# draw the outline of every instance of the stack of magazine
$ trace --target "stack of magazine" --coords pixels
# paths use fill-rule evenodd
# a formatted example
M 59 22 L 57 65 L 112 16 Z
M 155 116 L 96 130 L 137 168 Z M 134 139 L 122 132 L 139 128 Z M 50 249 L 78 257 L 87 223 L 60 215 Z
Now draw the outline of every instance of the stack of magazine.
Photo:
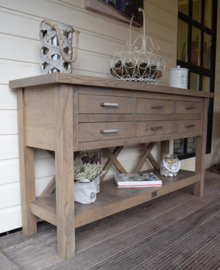
M 152 173 L 144 173 L 142 174 L 114 174 L 114 179 L 119 189 L 120 188 L 139 187 L 160 187 L 162 186 L 162 182 L 157 176 Z

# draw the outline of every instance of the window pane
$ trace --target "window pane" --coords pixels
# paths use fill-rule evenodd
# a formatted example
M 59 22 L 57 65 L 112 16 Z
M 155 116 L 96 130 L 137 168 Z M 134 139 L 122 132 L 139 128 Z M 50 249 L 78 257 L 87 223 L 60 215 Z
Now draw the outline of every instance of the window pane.
M 201 40 L 201 30 L 195 27 L 192 27 L 192 35 L 191 52 L 191 63 L 198 66 L 200 65 L 200 56 Z
M 178 139 L 174 140 L 174 154 L 179 154 L 177 155 L 182 154 L 183 154 L 183 146 L 184 140 L 182 139 Z
M 179 0 L 179 3 L 178 10 L 186 15 L 188 15 L 188 7 L 189 3 L 188 5 L 188 0 Z
M 193 73 L 191 71 L 190 76 L 190 89 L 197 90 L 199 90 L 199 74 Z
M 187 50 L 188 30 L 188 24 L 185 22 L 179 19 L 178 20 L 178 42 L 177 55 L 177 59 L 183 61 L 187 62 L 188 61 L 187 56 Z
M 210 77 L 204 76 L 202 76 L 202 91 L 207 92 L 211 91 L 210 90 Z
M 203 52 L 203 67 L 209 69 L 211 68 L 211 50 L 212 42 L 212 38 L 209 34 L 205 33 L 204 34 Z
M 205 8 L 204 21 L 204 25 L 209 28 L 212 28 L 212 0 L 205 0 Z
M 201 0 L 193 0 L 193 6 L 192 8 L 193 12 L 192 16 L 193 14 L 192 18 L 197 21 L 200 22 L 201 22 Z
M 192 138 L 188 138 L 187 141 L 187 151 L 188 155 L 190 153 L 195 153 L 196 142 L 196 138 L 194 137 Z

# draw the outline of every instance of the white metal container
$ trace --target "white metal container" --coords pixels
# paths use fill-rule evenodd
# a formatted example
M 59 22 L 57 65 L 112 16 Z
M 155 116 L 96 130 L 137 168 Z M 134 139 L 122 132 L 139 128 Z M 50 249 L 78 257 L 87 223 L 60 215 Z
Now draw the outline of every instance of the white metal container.
M 178 88 L 187 89 L 188 87 L 188 69 L 184 68 L 182 68 L 179 66 L 176 67 L 178 68 L 171 68 L 169 71 L 169 85 L 170 87 L 174 87 Z

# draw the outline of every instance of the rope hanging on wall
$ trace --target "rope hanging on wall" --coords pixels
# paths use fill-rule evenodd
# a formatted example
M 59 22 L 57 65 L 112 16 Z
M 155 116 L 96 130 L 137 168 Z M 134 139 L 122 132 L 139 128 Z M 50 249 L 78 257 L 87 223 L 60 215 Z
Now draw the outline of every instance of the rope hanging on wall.
M 54 23 L 47 20 L 43 20 L 40 26 L 40 39 L 41 43 L 40 52 L 40 59 L 41 57 L 40 68 L 41 74 L 53 73 L 55 72 L 68 73 L 72 73 L 72 68 L 71 63 L 75 62 L 77 58 L 78 52 L 79 35 L 80 31 L 74 29 L 70 26 L 62 24 Z M 76 34 L 76 40 L 75 55 L 72 60 L 72 39 L 74 31 Z

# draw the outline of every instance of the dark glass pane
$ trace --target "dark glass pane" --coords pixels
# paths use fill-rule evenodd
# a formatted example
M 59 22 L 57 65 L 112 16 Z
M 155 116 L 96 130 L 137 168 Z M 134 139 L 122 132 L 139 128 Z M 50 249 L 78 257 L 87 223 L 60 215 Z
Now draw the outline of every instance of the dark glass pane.
M 205 0 L 205 8 L 204 21 L 204 25 L 209 28 L 211 29 L 212 27 L 212 0 Z
M 190 89 L 197 90 L 199 90 L 199 74 L 193 73 L 191 71 L 190 76 Z
M 178 10 L 186 15 L 188 15 L 188 9 L 189 5 L 188 0 L 179 0 L 178 9 Z
M 203 67 L 209 69 L 211 68 L 211 52 L 212 42 L 212 38 L 209 34 L 205 33 L 204 34 L 203 52 Z
M 191 63 L 195 65 L 200 66 L 200 56 L 201 40 L 201 30 L 195 27 L 192 27 L 192 33 L 191 50 Z
M 185 22 L 179 19 L 178 20 L 178 42 L 177 55 L 177 59 L 183 61 L 187 62 L 188 61 L 187 57 L 187 53 L 188 47 L 187 49 L 188 35 L 188 23 Z
M 183 150 L 184 140 L 182 139 L 178 139 L 174 140 L 174 154 L 179 154 L 177 155 L 182 154 L 183 154 Z
M 192 1 L 193 5 L 192 10 L 193 11 L 192 18 L 197 21 L 200 22 L 201 22 L 201 0 L 194 0 Z
M 211 91 L 210 90 L 210 77 L 204 76 L 202 76 L 202 91 L 207 92 Z
M 187 154 L 194 153 L 195 153 L 196 143 L 196 138 L 194 137 L 192 138 L 188 138 L 187 141 Z

